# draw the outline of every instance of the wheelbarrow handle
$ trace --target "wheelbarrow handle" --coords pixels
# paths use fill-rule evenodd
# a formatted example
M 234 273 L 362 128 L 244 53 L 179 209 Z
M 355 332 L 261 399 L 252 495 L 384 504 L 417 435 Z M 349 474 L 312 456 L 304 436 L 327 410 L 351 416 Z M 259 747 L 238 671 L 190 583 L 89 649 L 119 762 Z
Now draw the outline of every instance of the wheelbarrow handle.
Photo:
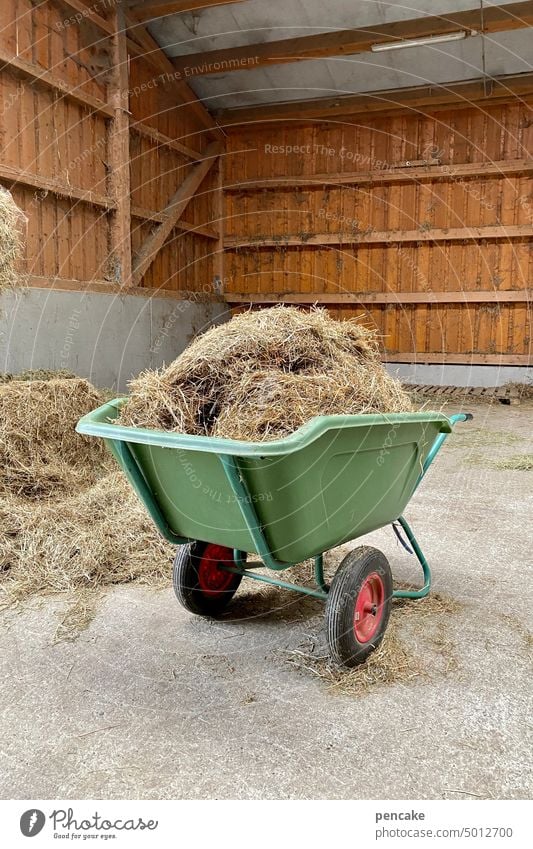
M 473 414 L 469 413 L 458 413 L 460 414 L 455 414 L 450 417 L 450 421 L 453 426 L 458 422 L 469 421 L 473 420 Z
M 449 434 L 449 430 L 445 432 L 440 433 L 435 440 L 429 453 L 423 465 L 421 474 L 417 483 L 418 485 L 440 449 L 443 443 Z M 459 422 L 470 421 L 474 418 L 471 413 L 458 413 L 449 417 L 450 424 L 453 426 Z

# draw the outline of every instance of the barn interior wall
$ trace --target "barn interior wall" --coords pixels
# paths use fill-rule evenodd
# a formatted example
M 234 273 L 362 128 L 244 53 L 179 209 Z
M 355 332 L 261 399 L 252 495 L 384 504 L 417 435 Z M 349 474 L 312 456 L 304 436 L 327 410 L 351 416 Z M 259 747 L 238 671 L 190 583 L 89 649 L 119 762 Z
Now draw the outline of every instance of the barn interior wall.
M 533 274 L 533 188 L 532 177 L 533 125 L 530 105 L 516 101 L 504 104 L 436 111 L 425 114 L 410 112 L 375 117 L 355 116 L 305 124 L 300 122 L 236 128 L 229 134 L 225 164 L 226 294 L 237 310 L 247 303 L 276 302 L 282 298 L 295 302 L 325 304 L 339 318 L 360 315 L 379 332 L 388 359 L 398 362 L 525 366 L 531 349 L 528 301 Z
M 16 317 L 15 331 L 0 325 L 0 369 L 26 367 L 28 354 L 14 355 L 13 338 L 52 331 L 48 321 L 35 324 L 35 303 L 52 304 L 60 327 L 68 326 L 73 292 L 107 298 L 119 326 L 132 298 L 150 294 L 161 302 L 155 309 L 172 316 L 176 299 L 197 305 L 179 314 L 181 328 L 164 358 L 175 356 L 196 325 L 196 310 L 202 310 L 202 324 L 228 316 L 212 296 L 217 277 L 221 276 L 228 305 L 234 309 L 286 299 L 303 304 L 324 303 L 337 318 L 360 316 L 379 332 L 390 367 L 406 363 L 414 380 L 435 369 L 452 383 L 465 364 L 500 383 L 504 374 L 524 373 L 531 349 L 529 301 L 533 276 L 533 196 L 532 173 L 533 128 L 530 105 L 524 101 L 378 115 L 242 126 L 228 130 L 225 153 L 202 181 L 184 213 L 138 281 L 122 280 L 114 226 L 120 201 L 112 172 L 113 107 L 112 38 L 86 18 L 74 23 L 67 3 L 51 0 L 35 5 L 29 0 L 5 0 L 0 6 L 0 183 L 10 189 L 28 219 L 26 253 L 21 270 L 30 293 L 18 299 L 15 314 L 11 294 L 0 294 L 0 309 Z M 128 62 L 128 244 L 133 259 L 164 217 L 170 199 L 204 156 L 214 136 L 199 113 L 158 67 L 132 50 Z M 59 359 L 59 340 L 31 346 L 33 367 L 51 367 Z M 95 382 L 109 383 L 109 352 L 95 348 L 91 361 Z M 143 352 L 147 347 L 142 322 L 133 321 L 130 335 Z M 117 334 L 114 362 L 123 362 L 124 335 Z M 111 381 L 121 383 L 123 372 L 116 371 Z M 141 304 L 132 314 L 151 312 Z
M 0 5 L 0 184 L 9 189 L 27 218 L 25 255 L 20 269 L 27 293 L 0 293 L 0 370 L 16 371 L 26 367 L 57 368 L 74 303 L 79 301 L 85 328 L 76 337 L 87 340 L 88 352 L 82 370 L 102 385 L 122 385 L 127 377 L 158 359 L 149 353 L 154 327 L 143 324 L 147 315 L 172 318 L 176 304 L 168 294 L 187 299 L 160 358 L 168 360 L 176 356 L 199 324 L 203 326 L 220 316 L 221 306 L 210 302 L 218 259 L 217 211 L 219 190 L 216 169 L 212 168 L 184 212 L 182 222 L 172 230 L 140 281 L 121 279 L 121 247 L 113 230 L 121 193 L 127 193 L 131 216 L 124 231 L 130 234 L 133 259 L 145 239 L 161 221 L 168 202 L 203 155 L 210 141 L 205 125 L 157 67 L 134 53 L 129 55 L 126 79 L 128 86 L 129 156 L 124 187 L 115 186 L 112 37 L 85 18 L 77 22 L 67 4 L 54 0 L 36 5 L 29 0 L 4 0 Z M 119 329 L 114 338 L 108 331 L 112 315 Z M 94 322 L 104 322 L 102 335 L 95 334 Z M 142 291 L 157 298 L 151 307 Z M 35 314 L 40 304 L 43 310 L 42 321 Z M 109 3 L 109 22 L 114 14 Z

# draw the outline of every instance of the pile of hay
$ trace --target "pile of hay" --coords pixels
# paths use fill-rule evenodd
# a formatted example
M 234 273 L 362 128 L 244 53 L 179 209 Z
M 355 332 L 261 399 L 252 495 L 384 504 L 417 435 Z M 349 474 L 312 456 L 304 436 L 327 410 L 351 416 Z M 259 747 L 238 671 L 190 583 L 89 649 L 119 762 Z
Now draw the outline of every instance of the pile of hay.
M 99 393 L 84 379 L 52 379 L 48 380 L 24 381 L 13 380 L 0 384 L 0 494 L 29 498 L 56 497 L 65 492 L 77 492 L 83 487 L 93 484 L 101 473 L 101 467 L 107 459 L 101 441 L 78 436 L 74 431 L 76 424 L 80 417 L 100 404 Z
M 316 415 L 412 411 L 412 402 L 399 382 L 388 375 L 381 363 L 375 333 L 356 321 L 335 321 L 322 309 L 305 311 L 292 307 L 278 307 L 240 314 L 227 323 L 214 327 L 199 337 L 168 367 L 159 371 L 146 371 L 130 383 L 131 395 L 120 416 L 120 424 L 194 434 L 258 441 L 280 438 L 291 433 Z
M 69 497 L 37 503 L 10 497 L 0 498 L 0 521 L 2 528 L 2 544 L 0 548 L 0 606 L 5 607 L 35 594 L 67 593 L 69 604 L 67 614 L 70 621 L 69 636 L 74 636 L 91 621 L 85 610 L 89 591 L 96 592 L 108 586 L 136 581 L 153 586 L 168 585 L 174 549 L 160 537 L 145 509 L 133 493 L 122 473 L 117 471 L 106 475 L 94 484 Z
M 61 639 L 75 636 L 91 621 L 100 589 L 104 587 L 136 580 L 153 585 L 168 584 L 173 548 L 162 540 L 145 510 L 99 440 L 82 437 L 74 429 L 79 418 L 103 401 L 97 390 L 85 380 L 52 376 L 52 380 L 12 380 L 0 384 L 0 605 L 4 608 L 35 594 L 64 592 L 69 605 L 60 632 Z
M 9 191 L 0 186 L 0 290 L 15 285 L 18 279 L 16 268 L 22 255 L 24 228 L 27 221 L 25 216 L 15 203 Z

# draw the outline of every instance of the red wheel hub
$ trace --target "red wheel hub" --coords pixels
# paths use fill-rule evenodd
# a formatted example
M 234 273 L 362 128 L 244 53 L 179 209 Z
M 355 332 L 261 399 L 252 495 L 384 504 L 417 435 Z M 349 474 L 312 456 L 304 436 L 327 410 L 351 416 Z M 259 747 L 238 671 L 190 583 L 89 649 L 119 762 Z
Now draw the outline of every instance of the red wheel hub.
M 372 639 L 378 630 L 383 616 L 385 593 L 383 581 L 378 573 L 374 572 L 366 577 L 358 593 L 356 600 L 353 625 L 355 637 L 359 643 L 367 643 Z
M 198 582 L 200 590 L 206 595 L 210 597 L 218 596 L 229 590 L 234 580 L 234 574 L 219 567 L 222 565 L 233 565 L 233 551 L 229 548 L 215 544 L 208 544 L 205 548 L 201 556 L 198 569 Z

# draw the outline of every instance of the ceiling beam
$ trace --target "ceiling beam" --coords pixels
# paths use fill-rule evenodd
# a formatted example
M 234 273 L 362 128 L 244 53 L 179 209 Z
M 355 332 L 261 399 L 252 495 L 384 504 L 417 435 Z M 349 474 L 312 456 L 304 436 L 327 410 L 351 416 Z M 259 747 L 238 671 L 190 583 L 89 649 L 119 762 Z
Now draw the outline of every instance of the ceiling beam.
M 128 53 L 133 56 L 143 59 L 153 67 L 161 72 L 168 84 L 174 86 L 183 104 L 187 105 L 197 116 L 205 128 L 210 130 L 220 138 L 222 134 L 208 111 L 185 82 L 180 80 L 172 63 L 147 31 L 130 13 L 125 15 L 127 30 L 127 38 L 126 42 Z M 91 22 L 108 36 L 114 37 L 113 23 L 105 19 L 96 11 L 98 4 L 90 5 L 84 0 L 59 0 L 67 7 L 78 13 L 74 21 L 79 25 L 85 20 Z
M 14 185 L 21 185 L 37 189 L 45 193 L 49 192 L 55 195 L 101 207 L 108 212 L 116 209 L 116 202 L 112 197 L 96 193 L 90 190 L 74 187 L 62 182 L 54 177 L 48 177 L 26 171 L 10 165 L 0 162 L 0 179 Z
M 415 111 L 430 110 L 436 106 L 459 105 L 471 106 L 476 103 L 489 103 L 533 95 L 533 72 L 455 83 L 380 91 L 309 100 L 242 107 L 218 111 L 215 115 L 220 126 L 230 127 L 253 123 L 269 123 L 288 120 L 299 121 L 344 117 L 351 114 L 368 115 L 407 109 Z
M 373 44 L 446 34 L 460 30 L 490 33 L 517 29 L 533 25 L 533 0 L 502 6 L 486 6 L 483 12 L 483 25 L 479 8 L 440 16 L 421 17 L 359 29 L 341 30 L 294 38 L 178 56 L 172 60 L 176 68 L 189 76 L 196 76 L 240 70 L 332 56 L 350 55 L 370 51 Z
M 175 14 L 181 14 L 222 5 L 228 5 L 243 2 L 243 0 L 174 0 L 174 2 L 161 2 L 161 0 L 146 0 L 146 2 L 140 2 L 140 0 L 127 0 L 126 5 L 134 18 L 138 21 L 148 21 L 157 18 Z
M 98 3 L 89 6 L 84 0 L 60 0 L 65 6 L 79 14 L 72 16 L 71 20 L 64 23 L 75 23 L 79 25 L 83 20 L 88 20 L 94 24 L 97 28 L 108 35 L 113 35 L 113 24 L 97 12 L 99 8 Z
M 223 135 L 212 116 L 190 88 L 184 81 L 180 80 L 172 63 L 147 30 L 126 13 L 125 18 L 128 31 L 128 48 L 132 53 L 132 44 L 135 48 L 136 55 L 145 60 L 161 72 L 178 93 L 182 102 L 187 105 L 198 118 L 206 129 L 211 130 L 219 139 Z
M 429 364 L 465 364 L 469 365 L 478 364 L 509 365 L 530 366 L 532 361 L 531 355 L 525 354 L 483 354 L 471 352 L 454 354 L 446 353 L 420 353 L 385 353 L 383 357 L 384 361 L 389 362 Z

